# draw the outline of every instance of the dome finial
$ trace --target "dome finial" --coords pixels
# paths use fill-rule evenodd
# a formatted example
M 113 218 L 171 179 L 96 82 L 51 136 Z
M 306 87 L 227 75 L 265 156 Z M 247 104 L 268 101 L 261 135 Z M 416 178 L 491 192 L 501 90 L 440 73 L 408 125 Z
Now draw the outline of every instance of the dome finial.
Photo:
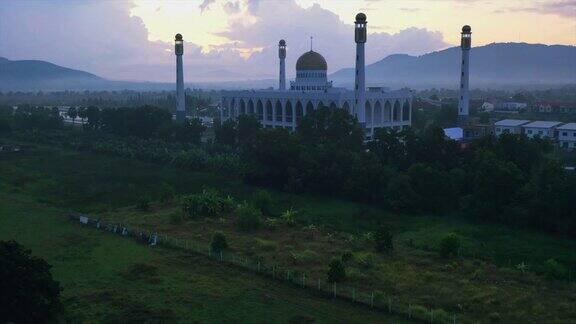
M 313 49 L 313 36 L 310 36 L 310 50 L 312 53 Z

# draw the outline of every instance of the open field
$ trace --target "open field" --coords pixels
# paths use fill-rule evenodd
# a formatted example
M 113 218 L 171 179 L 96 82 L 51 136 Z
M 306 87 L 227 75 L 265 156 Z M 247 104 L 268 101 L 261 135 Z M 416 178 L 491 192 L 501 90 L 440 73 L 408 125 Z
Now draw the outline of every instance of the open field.
M 306 296 L 304 292 L 280 287 L 248 274 L 239 274 L 229 269 L 224 269 L 201 258 L 173 252 L 158 253 L 134 243 L 76 227 L 61 216 L 68 210 L 84 211 L 103 218 L 157 230 L 175 237 L 207 243 L 215 230 L 224 231 L 234 253 L 289 267 L 320 277 L 324 275 L 329 260 L 348 251 L 354 256 L 349 263 L 346 283 L 365 289 L 372 289 L 382 296 L 394 296 L 396 300 L 426 307 L 441 308 L 468 320 L 537 323 L 549 322 L 566 323 L 576 318 L 576 288 L 574 283 L 549 280 L 538 274 L 547 260 L 554 258 L 566 264 L 576 265 L 576 244 L 573 240 L 486 224 L 472 224 L 455 217 L 431 217 L 396 215 L 368 206 L 322 198 L 272 193 L 274 204 L 269 217 L 274 219 L 291 206 L 296 210 L 297 225 L 264 226 L 252 234 L 236 230 L 234 214 L 218 219 L 176 221 L 182 213 L 178 204 L 152 203 L 151 211 L 140 211 L 133 207 L 144 196 L 153 201 L 159 200 L 161 184 L 168 183 L 179 193 L 197 192 L 204 188 L 216 188 L 240 201 L 252 199 L 255 189 L 236 181 L 204 173 L 193 173 L 135 161 L 40 147 L 32 151 L 0 156 L 0 192 L 6 193 L 0 202 L 0 239 L 15 237 L 54 265 L 55 276 L 64 283 L 66 304 L 73 317 L 94 315 L 130 318 L 126 311 L 140 312 L 143 308 L 152 310 L 151 317 L 164 316 L 201 321 L 214 316 L 226 322 L 224 308 L 245 314 L 245 322 L 261 318 L 277 318 L 281 321 L 290 320 L 283 315 L 298 308 L 292 302 L 306 306 L 299 312 L 309 317 L 330 321 L 343 320 L 353 313 L 348 321 L 378 321 L 383 319 L 351 307 L 338 305 L 339 313 L 332 312 L 333 303 Z M 393 256 L 378 255 L 365 237 L 379 222 L 393 229 L 395 249 Z M 436 249 L 439 239 L 451 231 L 459 234 L 464 240 L 462 258 L 446 260 L 439 257 Z M 294 293 L 301 297 L 276 298 L 278 305 L 261 304 L 267 289 L 277 290 L 280 297 Z M 522 261 L 530 267 L 526 274 L 515 268 Z M 189 304 L 205 309 L 189 316 Z M 220 294 L 225 297 L 215 306 L 205 301 L 215 299 Z M 204 279 L 187 281 L 191 273 Z M 142 278 L 139 272 L 150 273 Z M 313 302 L 301 302 L 307 297 Z M 255 283 L 257 288 L 246 289 Z M 157 301 L 152 297 L 160 293 Z M 336 313 L 340 318 L 328 316 Z
M 346 322 L 350 323 L 387 322 L 404 323 L 403 319 L 369 311 L 340 301 L 327 300 L 288 286 L 275 284 L 265 279 L 217 264 L 203 257 L 171 250 L 149 248 L 128 240 L 78 226 L 67 219 L 65 210 L 37 202 L 26 196 L 7 192 L 7 186 L 3 183 L 0 198 L 0 240 L 14 239 L 32 250 L 33 254 L 45 258 L 53 267 L 53 276 L 62 284 L 65 309 L 64 320 L 75 322 L 119 322 L 123 323 L 160 322 L 237 322 L 262 323 L 266 322 L 303 323 L 312 321 L 319 322 Z

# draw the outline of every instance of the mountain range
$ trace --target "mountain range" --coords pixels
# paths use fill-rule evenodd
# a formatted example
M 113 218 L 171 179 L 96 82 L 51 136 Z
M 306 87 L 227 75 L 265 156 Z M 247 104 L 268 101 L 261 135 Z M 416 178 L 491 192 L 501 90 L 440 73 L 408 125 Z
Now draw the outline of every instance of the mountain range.
M 471 87 L 520 86 L 550 86 L 576 83 L 576 46 L 515 43 L 495 43 L 489 45 L 474 47 L 471 51 L 470 81 Z M 33 60 L 13 61 L 0 57 L 0 91 L 18 90 L 22 91 L 33 90 L 116 90 L 124 89 L 141 90 L 165 90 L 174 88 L 174 83 L 116 81 L 105 79 L 93 74 L 56 65 L 45 61 Z M 406 86 L 413 88 L 444 87 L 453 88 L 459 85 L 461 53 L 459 46 L 418 56 L 399 54 L 391 55 L 366 67 L 367 86 L 401 87 Z M 211 83 L 196 83 L 188 86 L 211 88 L 257 88 L 274 86 L 276 81 L 272 80 L 239 81 Z M 354 82 L 354 68 L 344 68 L 328 76 L 338 86 L 352 87 Z
M 494 43 L 489 45 L 474 47 L 470 53 L 470 83 L 472 87 L 507 85 L 555 85 L 576 83 L 576 46 L 515 43 Z M 461 50 L 458 46 L 434 52 L 419 56 L 413 56 L 402 54 L 391 55 L 366 67 L 366 77 L 367 85 L 377 85 L 419 87 L 458 87 L 460 75 Z M 354 81 L 354 68 L 346 68 L 331 74 L 330 78 L 337 84 L 351 85 Z

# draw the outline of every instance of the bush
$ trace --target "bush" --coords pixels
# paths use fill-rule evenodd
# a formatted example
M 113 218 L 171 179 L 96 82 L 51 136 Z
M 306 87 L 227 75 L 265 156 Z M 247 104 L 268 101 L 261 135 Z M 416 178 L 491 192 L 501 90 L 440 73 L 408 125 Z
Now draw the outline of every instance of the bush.
M 346 251 L 341 255 L 341 259 L 344 264 L 349 264 L 354 258 L 354 253 L 353 255 L 352 251 Z
M 567 271 L 565 266 L 554 259 L 549 259 L 545 262 L 544 267 L 544 273 L 547 278 L 552 279 L 562 279 L 566 278 L 567 274 Z
M 238 219 L 237 223 L 240 229 L 244 231 L 253 231 L 259 228 L 261 224 L 262 215 L 261 211 L 248 203 L 244 203 L 237 208 Z
M 0 242 L 0 323 L 39 323 L 52 322 L 62 310 L 60 299 L 61 288 L 59 283 L 53 280 L 50 270 L 51 266 L 43 259 L 31 256 L 31 251 L 26 249 L 15 241 Z
M 227 241 L 225 235 L 221 232 L 215 232 L 212 238 L 211 245 L 211 247 L 212 251 L 216 252 L 220 252 L 224 250 L 229 247 L 228 246 Z
M 230 197 L 223 198 L 216 190 L 203 190 L 201 193 L 184 196 L 182 199 L 182 204 L 185 215 L 191 218 L 208 217 L 215 217 L 223 213 L 228 213 L 234 210 L 234 200 Z
M 384 228 L 379 228 L 376 232 L 374 236 L 374 242 L 376 251 L 382 253 L 391 253 L 393 250 L 393 239 L 392 235 L 388 229 Z
M 258 248 L 259 249 L 263 251 L 273 251 L 277 250 L 278 244 L 278 243 L 274 241 L 257 238 L 255 240 L 255 244 Z
M 460 237 L 453 233 L 450 233 L 443 237 L 440 242 L 439 247 L 439 252 L 441 256 L 445 258 L 458 255 L 458 252 L 461 246 L 461 241 Z
M 373 253 L 358 253 L 356 257 L 356 262 L 360 267 L 365 268 L 371 268 L 373 267 L 375 262 Z
M 296 218 L 295 220 L 296 212 L 296 211 L 291 208 L 282 213 L 281 217 L 282 221 L 285 225 L 292 226 L 294 226 L 296 223 Z
M 254 195 L 253 202 L 256 207 L 260 210 L 262 214 L 268 216 L 272 215 L 272 209 L 273 201 L 272 197 L 268 191 L 264 190 L 258 190 Z
M 328 282 L 333 283 L 335 283 L 343 281 L 346 277 L 346 271 L 344 263 L 339 259 L 335 258 L 330 262 L 327 274 L 327 276 Z

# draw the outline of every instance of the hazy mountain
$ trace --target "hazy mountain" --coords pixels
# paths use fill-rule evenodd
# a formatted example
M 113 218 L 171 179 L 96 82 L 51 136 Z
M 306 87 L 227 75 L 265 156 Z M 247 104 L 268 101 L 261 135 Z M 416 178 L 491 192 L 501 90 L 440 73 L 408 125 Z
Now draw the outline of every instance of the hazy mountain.
M 5 58 L 0 58 L 0 89 L 22 90 L 35 89 L 80 89 L 96 87 L 105 83 L 105 80 L 93 74 L 86 72 L 62 67 L 48 62 L 36 60 L 28 60 L 12 61 Z
M 504 85 L 553 85 L 571 83 L 576 83 L 576 47 L 559 45 L 550 46 L 538 44 L 514 43 L 495 43 L 489 45 L 474 47 L 471 51 L 470 81 L 472 87 L 476 87 Z M 366 71 L 367 85 L 372 85 L 422 87 L 458 87 L 460 75 L 461 51 L 458 46 L 444 50 L 430 53 L 420 56 L 413 56 L 402 54 L 391 55 L 375 63 L 368 65 Z M 343 85 L 351 85 L 354 81 L 354 68 L 346 68 L 333 73 L 330 77 L 335 83 Z

